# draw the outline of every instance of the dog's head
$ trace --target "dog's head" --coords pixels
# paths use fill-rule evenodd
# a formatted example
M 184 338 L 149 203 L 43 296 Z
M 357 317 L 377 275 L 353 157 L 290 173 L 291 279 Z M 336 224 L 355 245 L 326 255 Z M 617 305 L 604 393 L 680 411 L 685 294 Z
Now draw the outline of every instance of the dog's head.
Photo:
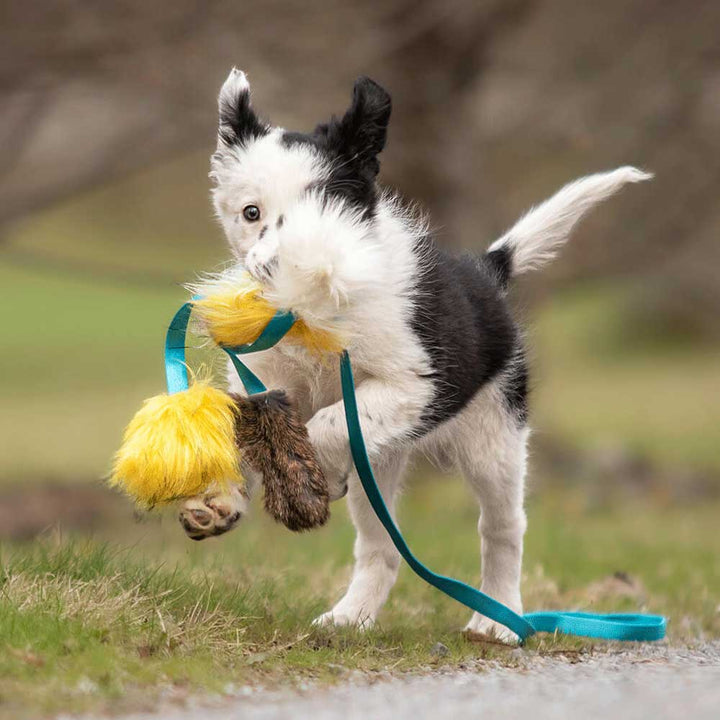
M 252 106 L 248 81 L 244 73 L 233 69 L 221 89 L 219 96 L 219 129 L 217 150 L 212 157 L 211 176 L 215 183 L 213 195 L 216 210 L 235 256 L 259 280 L 266 279 L 276 261 L 280 234 L 289 217 L 301 206 L 314 205 L 319 216 L 329 206 L 335 215 L 347 214 L 348 224 L 372 223 L 377 199 L 376 179 L 379 169 L 378 155 L 384 147 L 391 110 L 391 99 L 387 92 L 369 78 L 363 77 L 356 81 L 350 106 L 341 119 L 333 117 L 310 133 L 291 132 L 269 125 L 258 116 Z

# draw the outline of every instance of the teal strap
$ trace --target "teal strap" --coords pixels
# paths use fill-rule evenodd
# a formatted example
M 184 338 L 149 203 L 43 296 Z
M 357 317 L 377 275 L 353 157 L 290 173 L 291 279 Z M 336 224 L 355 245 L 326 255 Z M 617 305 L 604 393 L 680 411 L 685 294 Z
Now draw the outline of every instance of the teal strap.
M 177 312 L 169 325 L 166 337 L 164 358 L 165 362 L 166 382 L 169 395 L 189 389 L 188 376 L 186 361 L 186 338 L 187 328 L 192 308 L 192 302 L 187 302 Z
M 573 635 L 623 641 L 654 641 L 664 639 L 666 631 L 666 619 L 662 616 L 646 614 L 623 614 L 619 613 L 603 614 L 563 611 L 543 611 L 525 614 L 524 618 L 532 624 L 536 632 L 561 633 Z
M 461 603 L 487 617 L 509 628 L 523 641 L 537 632 L 562 633 L 614 640 L 648 641 L 661 639 L 665 636 L 666 620 L 662 616 L 635 614 L 600 614 L 552 611 L 530 613 L 522 616 L 496 600 L 465 583 L 433 572 L 413 555 L 389 512 L 376 482 L 367 453 L 360 425 L 354 381 L 349 354 L 345 350 L 341 357 L 341 382 L 351 453 L 360 480 L 371 505 L 399 552 L 415 573 L 427 582 Z M 276 314 L 254 342 L 239 346 L 222 348 L 229 356 L 249 395 L 264 392 L 266 387 L 242 362 L 236 355 L 265 350 L 273 346 L 287 333 L 294 323 L 294 315 L 281 311 Z M 165 362 L 168 392 L 172 393 L 188 389 L 188 378 L 185 357 L 186 331 L 193 303 L 186 303 L 175 315 L 168 330 L 165 349 Z
M 257 339 L 252 343 L 236 346 L 220 346 L 228 355 L 236 370 L 248 394 L 252 395 L 265 392 L 267 388 L 253 372 L 236 356 L 240 354 L 246 354 L 266 350 L 275 345 L 288 332 L 295 322 L 295 317 L 291 312 L 279 311 L 273 317 Z
M 282 311 L 276 313 L 260 335 L 254 342 L 238 346 L 228 347 L 221 346 L 232 362 L 246 390 L 249 395 L 265 392 L 266 388 L 262 382 L 236 355 L 266 350 L 275 345 L 290 329 L 296 320 L 291 313 Z M 193 303 L 188 301 L 177 311 L 168 328 L 165 345 L 165 365 L 167 389 L 169 394 L 187 390 L 189 386 L 186 358 L 186 336 Z
M 239 359 L 235 354 L 223 348 L 228 355 L 248 395 L 253 395 L 265 392 L 267 388 L 257 376 L 243 363 Z
M 434 573 L 413 555 L 388 510 L 377 484 L 367 453 L 360 425 L 354 381 L 349 355 L 346 350 L 341 357 L 341 382 L 352 457 L 359 477 L 368 498 L 378 518 L 387 531 L 397 549 L 416 574 L 427 582 L 463 604 L 512 629 L 522 640 L 536 632 L 530 623 L 501 603 L 463 582 Z
M 277 344 L 289 331 L 295 322 L 295 317 L 291 312 L 283 311 L 278 311 L 271 319 L 257 339 L 251 343 L 235 346 L 222 346 L 225 351 L 240 354 L 244 354 L 266 350 Z

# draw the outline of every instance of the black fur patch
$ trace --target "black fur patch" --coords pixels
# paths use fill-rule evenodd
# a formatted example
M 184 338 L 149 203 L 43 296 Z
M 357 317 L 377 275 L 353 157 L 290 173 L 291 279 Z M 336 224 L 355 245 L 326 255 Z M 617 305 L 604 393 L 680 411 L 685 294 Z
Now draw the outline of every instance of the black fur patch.
M 484 254 L 483 260 L 494 275 L 502 289 L 506 289 L 512 274 L 512 251 L 508 248 L 500 248 Z
M 355 83 L 351 105 L 341 120 L 333 116 L 328 123 L 318 125 L 312 133 L 286 132 L 282 138 L 286 146 L 302 143 L 311 145 L 328 158 L 332 169 L 326 181 L 319 187 L 330 197 L 340 197 L 361 211 L 368 218 L 373 217 L 377 201 L 376 179 L 380 166 L 378 155 L 385 146 L 388 124 L 391 112 L 391 98 L 383 88 L 367 77 L 361 77 Z
M 520 346 L 512 363 L 511 368 L 507 374 L 507 379 L 503 388 L 503 396 L 508 407 L 520 424 L 523 425 L 527 422 L 528 414 L 528 398 L 529 390 L 528 383 L 529 381 L 527 364 L 524 351 Z
M 242 145 L 251 140 L 257 139 L 268 134 L 269 130 L 268 125 L 260 120 L 250 105 L 250 94 L 248 89 L 232 97 L 223 95 L 220 102 L 219 113 L 219 137 L 226 146 Z
M 416 249 L 422 258 L 422 271 L 416 288 L 415 309 L 412 325 L 431 359 L 433 370 L 431 377 L 435 385 L 435 398 L 425 412 L 420 430 L 426 431 L 457 414 L 481 387 L 504 369 L 517 353 L 519 345 L 519 333 L 511 317 L 494 273 L 482 259 L 468 256 L 453 256 L 439 249 L 430 238 L 425 238 Z M 521 405 L 520 395 L 511 402 Z

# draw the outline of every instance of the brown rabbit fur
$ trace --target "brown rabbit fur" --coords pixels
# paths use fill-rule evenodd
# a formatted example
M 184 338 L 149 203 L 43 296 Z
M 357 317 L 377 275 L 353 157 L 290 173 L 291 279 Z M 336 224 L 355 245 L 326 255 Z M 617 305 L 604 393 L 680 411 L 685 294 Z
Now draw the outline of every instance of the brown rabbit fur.
M 265 491 L 264 506 L 269 514 L 293 531 L 307 530 L 323 525 L 329 517 L 329 497 L 328 486 L 305 427 L 285 392 L 281 390 L 273 390 L 248 397 L 232 394 L 237 409 L 236 440 L 244 459 L 254 471 L 262 474 Z

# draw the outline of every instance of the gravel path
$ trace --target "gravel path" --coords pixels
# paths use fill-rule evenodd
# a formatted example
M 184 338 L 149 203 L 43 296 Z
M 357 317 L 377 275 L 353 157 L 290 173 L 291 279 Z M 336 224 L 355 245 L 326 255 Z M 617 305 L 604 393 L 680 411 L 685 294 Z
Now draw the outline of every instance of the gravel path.
M 688 717 L 697 720 L 720 718 L 720 641 L 690 649 L 651 645 L 623 648 L 602 654 L 543 657 L 520 650 L 511 651 L 518 667 L 512 668 L 486 663 L 471 671 L 436 672 L 430 675 L 382 679 L 369 684 L 366 678 L 353 680 L 333 688 L 267 692 L 240 688 L 235 696 L 210 704 L 187 705 L 181 709 L 165 705 L 159 714 L 127 715 L 124 720 L 251 720 L 290 718 L 294 720 L 361 720 L 418 720 L 459 717 L 508 720 L 526 717 L 536 720 L 601 720 L 636 720 Z

